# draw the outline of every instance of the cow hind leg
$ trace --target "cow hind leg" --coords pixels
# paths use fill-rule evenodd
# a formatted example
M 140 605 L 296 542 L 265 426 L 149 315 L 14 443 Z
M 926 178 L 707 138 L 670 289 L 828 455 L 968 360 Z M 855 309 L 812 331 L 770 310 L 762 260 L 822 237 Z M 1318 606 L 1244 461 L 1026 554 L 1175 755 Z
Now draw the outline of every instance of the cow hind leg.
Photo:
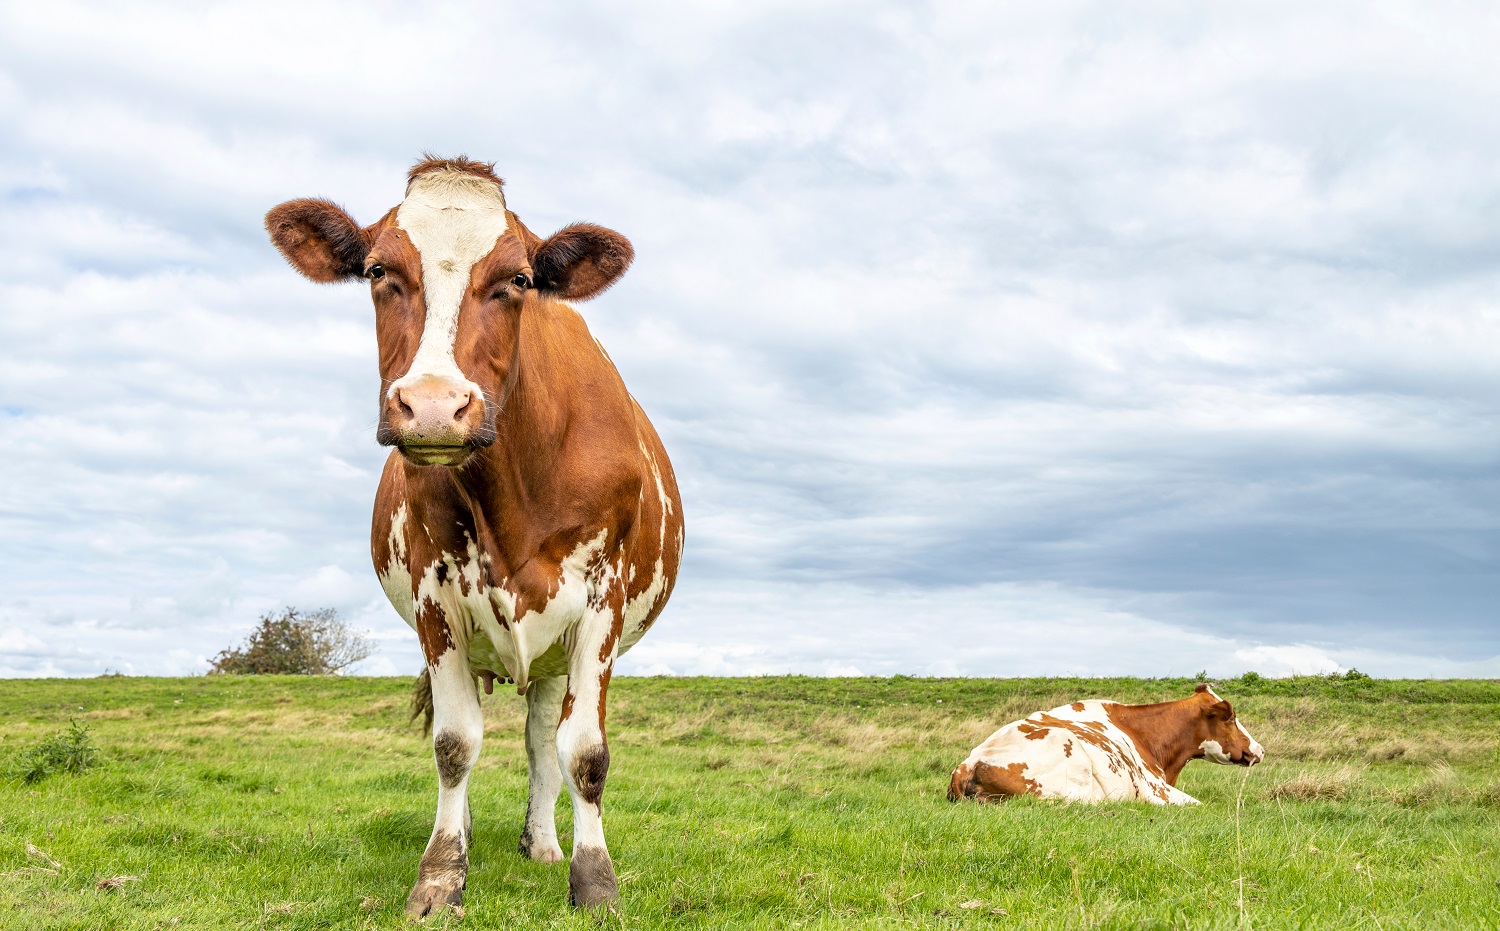
M 1011 764 L 1005 767 L 992 765 L 983 761 L 976 761 L 972 769 L 972 774 L 962 788 L 964 794 L 981 802 L 998 801 L 1022 795 L 1040 795 L 1039 785 L 1024 776 L 1025 764 Z M 950 786 L 950 799 L 953 790 Z M 955 773 L 955 782 L 959 781 Z
M 434 712 L 433 727 L 433 752 L 439 779 L 438 803 L 433 831 L 421 861 L 418 878 L 407 902 L 407 914 L 417 919 L 447 906 L 461 904 L 468 866 L 469 841 L 471 826 L 467 793 L 469 774 L 478 758 L 482 744 L 483 724 L 475 681 L 466 661 L 451 649 L 429 667 Z
M 533 681 L 527 691 L 527 716 L 525 734 L 529 781 L 528 801 L 524 827 L 519 840 L 519 851 L 533 860 L 543 863 L 557 863 L 563 859 L 555 828 L 555 807 L 563 782 L 556 741 L 562 702 L 567 685 L 567 679 L 560 677 Z
M 577 908 L 602 908 L 618 897 L 616 874 L 606 844 L 602 821 L 602 798 L 609 765 L 609 753 L 604 731 L 605 698 L 614 658 L 614 640 L 610 626 L 612 619 L 605 611 L 582 623 L 579 640 L 570 659 L 569 679 L 556 738 L 559 762 L 571 796 L 574 819 L 574 841 L 569 873 L 570 902 Z

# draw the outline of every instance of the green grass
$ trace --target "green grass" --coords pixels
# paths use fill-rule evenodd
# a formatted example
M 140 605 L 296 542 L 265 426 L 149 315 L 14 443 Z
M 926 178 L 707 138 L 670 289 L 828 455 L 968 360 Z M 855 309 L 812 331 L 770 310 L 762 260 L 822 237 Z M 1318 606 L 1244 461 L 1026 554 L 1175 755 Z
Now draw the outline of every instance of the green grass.
M 1500 682 L 1294 678 L 1220 684 L 1269 755 L 1254 771 L 1192 763 L 1181 783 L 1203 806 L 1169 811 L 1131 803 L 1089 807 L 1023 801 L 989 807 L 945 801 L 949 770 L 999 723 L 1082 696 L 1145 702 L 1189 694 L 1190 680 L 1046 680 L 788 679 L 619 679 L 611 689 L 611 766 L 605 819 L 624 897 L 607 924 L 645 928 L 1487 928 L 1500 923 Z M 396 928 L 431 823 L 436 783 L 427 743 L 404 723 L 410 679 L 221 678 L 0 681 L 0 753 L 9 768 L 0 803 L 0 928 Z M 566 866 L 536 866 L 515 853 L 526 786 L 519 699 L 486 698 L 487 739 L 472 789 L 476 832 L 464 917 L 429 920 L 431 926 L 548 928 L 597 926 L 566 908 Z M 27 751 L 69 728 L 70 720 L 85 726 L 100 751 L 95 767 L 23 783 L 18 768 Z M 558 813 L 569 849 L 567 801 Z

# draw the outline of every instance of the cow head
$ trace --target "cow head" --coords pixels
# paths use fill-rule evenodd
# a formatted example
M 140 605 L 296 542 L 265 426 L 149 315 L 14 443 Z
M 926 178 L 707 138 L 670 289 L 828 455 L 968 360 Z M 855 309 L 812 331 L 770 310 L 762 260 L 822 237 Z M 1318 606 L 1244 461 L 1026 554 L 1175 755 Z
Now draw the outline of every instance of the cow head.
M 342 208 L 326 200 L 299 198 L 270 210 L 265 223 L 273 243 L 297 270 L 313 281 L 329 283 L 367 278 L 375 308 L 382 388 L 377 439 L 384 445 L 394 445 L 413 464 L 455 466 L 496 439 L 496 414 L 506 401 L 521 353 L 521 315 L 547 300 L 588 300 L 620 279 L 634 256 L 629 241 L 615 231 L 587 224 L 573 224 L 544 240 L 532 234 L 506 206 L 501 183 L 490 165 L 461 159 L 422 161 L 411 170 L 404 200 L 373 225 L 361 228 Z
M 1198 747 L 1193 759 L 1207 759 L 1217 763 L 1252 766 L 1264 758 L 1264 749 L 1238 721 L 1233 708 L 1229 702 L 1221 699 L 1207 683 L 1199 683 L 1195 690 L 1198 715 L 1196 740 Z

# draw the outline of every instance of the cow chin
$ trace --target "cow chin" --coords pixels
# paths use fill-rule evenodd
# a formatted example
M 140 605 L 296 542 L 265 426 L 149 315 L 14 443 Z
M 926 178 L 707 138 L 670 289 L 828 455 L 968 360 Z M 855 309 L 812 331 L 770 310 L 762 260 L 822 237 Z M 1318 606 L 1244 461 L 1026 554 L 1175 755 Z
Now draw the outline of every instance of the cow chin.
M 473 447 L 466 445 L 451 446 L 421 445 L 398 445 L 399 451 L 408 462 L 420 466 L 431 466 L 458 467 L 464 464 L 476 451 Z
M 484 423 L 477 430 L 462 431 L 404 434 L 383 421 L 377 431 L 377 441 L 383 446 L 394 446 L 408 463 L 418 466 L 437 466 L 455 468 L 463 466 L 480 450 L 492 444 L 495 438 L 493 426 Z

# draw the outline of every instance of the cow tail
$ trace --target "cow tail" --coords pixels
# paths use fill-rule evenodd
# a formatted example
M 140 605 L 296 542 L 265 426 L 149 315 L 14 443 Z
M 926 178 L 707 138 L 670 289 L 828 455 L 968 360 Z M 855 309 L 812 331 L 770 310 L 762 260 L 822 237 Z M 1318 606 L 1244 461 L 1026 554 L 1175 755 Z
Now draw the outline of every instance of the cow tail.
M 423 720 L 423 735 L 431 734 L 434 715 L 434 708 L 429 669 L 424 663 L 423 669 L 417 677 L 414 686 L 411 702 L 411 714 L 408 722 L 414 721 L 420 716 Z

